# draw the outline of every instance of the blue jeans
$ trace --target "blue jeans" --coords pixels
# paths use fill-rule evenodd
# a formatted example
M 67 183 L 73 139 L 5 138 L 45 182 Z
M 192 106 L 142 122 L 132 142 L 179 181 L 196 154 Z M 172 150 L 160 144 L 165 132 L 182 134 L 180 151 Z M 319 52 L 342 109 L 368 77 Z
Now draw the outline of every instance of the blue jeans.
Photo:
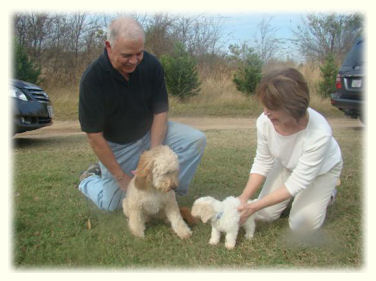
M 169 146 L 178 156 L 180 168 L 179 181 L 179 186 L 175 192 L 180 195 L 184 195 L 188 192 L 188 187 L 193 177 L 197 167 L 202 157 L 206 143 L 206 138 L 203 133 L 186 125 L 169 121 L 167 132 L 165 139 L 164 144 Z M 125 192 L 119 188 L 116 181 L 103 164 L 99 162 L 101 172 L 101 176 L 93 175 L 81 181 L 79 185 L 79 189 L 83 194 L 97 205 L 101 209 L 111 211 L 121 208 L 121 204 L 122 200 L 125 196 Z M 119 144 L 108 142 L 117 160 L 124 172 L 131 176 L 131 171 L 136 169 L 141 153 L 150 148 L 150 131 L 142 138 L 134 143 L 126 144 Z

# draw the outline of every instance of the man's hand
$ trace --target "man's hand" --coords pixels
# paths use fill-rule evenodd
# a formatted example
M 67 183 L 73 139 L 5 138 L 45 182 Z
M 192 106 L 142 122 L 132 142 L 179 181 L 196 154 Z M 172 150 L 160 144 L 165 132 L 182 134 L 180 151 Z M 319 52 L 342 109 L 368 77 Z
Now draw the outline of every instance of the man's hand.
M 128 186 L 132 178 L 127 175 L 127 174 L 124 173 L 120 176 L 115 177 L 117 181 L 119 188 L 123 190 L 123 191 L 127 191 Z
M 107 142 L 104 138 L 102 132 L 98 133 L 89 133 L 87 134 L 89 142 L 93 150 L 99 159 L 117 181 L 119 188 L 125 191 L 127 190 L 129 182 L 131 181 L 131 177 L 126 174 L 122 169 L 115 157 L 112 151 Z

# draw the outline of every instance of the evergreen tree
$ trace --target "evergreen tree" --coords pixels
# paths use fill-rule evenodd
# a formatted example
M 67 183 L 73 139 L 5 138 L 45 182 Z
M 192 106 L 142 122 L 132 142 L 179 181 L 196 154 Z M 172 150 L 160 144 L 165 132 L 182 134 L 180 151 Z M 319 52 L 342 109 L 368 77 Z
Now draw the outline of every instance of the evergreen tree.
M 165 78 L 167 87 L 169 94 L 178 97 L 181 101 L 187 98 L 198 94 L 200 90 L 200 84 L 198 76 L 197 68 L 197 64 L 195 60 L 186 50 L 182 43 L 176 43 L 174 49 L 173 53 L 170 55 L 165 55 L 161 57 L 161 62 L 164 68 L 165 74 Z
M 335 92 L 336 90 L 335 84 L 336 80 L 336 77 L 338 73 L 338 68 L 336 64 L 334 55 L 333 54 L 329 54 L 326 58 L 323 65 L 320 66 L 321 77 L 318 88 L 319 88 L 319 93 L 322 97 L 327 98 L 325 97 L 330 97 L 330 94 Z
M 262 75 L 262 69 L 263 63 L 259 56 L 255 52 L 252 48 L 243 47 L 241 51 L 235 46 L 230 46 L 234 49 L 231 50 L 233 54 L 237 54 L 239 61 L 239 66 L 237 70 L 234 75 L 233 80 L 238 90 L 248 96 L 252 95 L 261 79 Z
M 40 83 L 39 78 L 41 71 L 40 67 L 36 66 L 29 58 L 27 54 L 25 49 L 19 44 L 16 41 L 15 46 L 14 62 L 13 67 L 14 65 L 13 73 L 13 77 L 17 79 L 22 80 L 33 83 Z

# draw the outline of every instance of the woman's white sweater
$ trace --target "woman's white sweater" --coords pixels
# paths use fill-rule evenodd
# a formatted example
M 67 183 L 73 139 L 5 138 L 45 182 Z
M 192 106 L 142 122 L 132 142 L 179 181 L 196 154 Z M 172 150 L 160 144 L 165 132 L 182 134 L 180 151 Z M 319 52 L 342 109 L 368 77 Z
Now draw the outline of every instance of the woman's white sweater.
M 257 118 L 257 146 L 256 155 L 250 173 L 257 173 L 266 176 L 273 166 L 274 161 L 278 160 L 284 167 L 291 171 L 291 174 L 285 183 L 286 187 L 292 196 L 309 186 L 315 179 L 318 176 L 326 173 L 338 163 L 342 161 L 341 151 L 336 141 L 332 135 L 332 130 L 326 119 L 318 112 L 310 108 L 307 109 L 309 120 L 306 129 L 289 136 L 283 136 L 276 132 L 272 123 L 263 113 Z

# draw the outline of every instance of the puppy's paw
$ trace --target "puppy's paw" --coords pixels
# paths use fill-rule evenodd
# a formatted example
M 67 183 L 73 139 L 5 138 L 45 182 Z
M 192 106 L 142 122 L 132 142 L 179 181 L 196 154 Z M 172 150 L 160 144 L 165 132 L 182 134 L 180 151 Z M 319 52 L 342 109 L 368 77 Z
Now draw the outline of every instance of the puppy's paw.
M 249 240 L 253 239 L 254 235 L 254 233 L 246 233 L 245 235 L 245 239 Z
M 231 250 L 235 248 L 235 244 L 237 243 L 231 241 L 231 242 L 226 241 L 225 243 L 225 247 L 229 250 Z
M 209 241 L 209 244 L 214 246 L 215 245 L 216 245 L 220 242 L 218 241 L 220 240 L 211 238 Z

